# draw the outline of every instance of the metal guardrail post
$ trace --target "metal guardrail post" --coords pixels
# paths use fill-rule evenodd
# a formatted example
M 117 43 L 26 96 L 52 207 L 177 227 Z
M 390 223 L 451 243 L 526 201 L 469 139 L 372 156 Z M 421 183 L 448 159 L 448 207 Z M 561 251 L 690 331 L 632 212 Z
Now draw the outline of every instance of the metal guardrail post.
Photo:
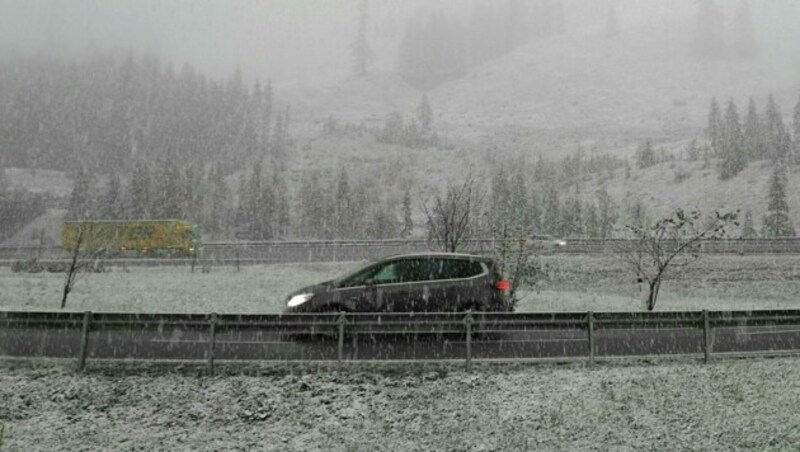
M 472 328 L 474 321 L 471 310 L 468 310 L 463 320 L 463 322 L 466 328 L 466 372 L 471 372 L 471 368 L 472 352 L 471 348 L 472 332 Z
M 337 357 L 337 363 L 340 367 L 342 365 L 344 354 L 344 339 L 346 319 L 346 313 L 343 311 L 339 313 L 337 321 L 338 327 L 338 334 Z
M 208 368 L 208 372 L 210 376 L 214 375 L 215 344 L 216 340 L 217 313 L 212 313 L 210 317 L 209 324 L 209 331 L 208 354 L 208 360 L 207 364 Z
M 704 361 L 706 362 L 710 361 L 712 344 L 711 341 L 712 340 L 711 335 L 710 325 L 709 314 L 707 310 L 703 310 L 702 317 L 703 322 L 704 340 Z
M 589 365 L 592 366 L 595 364 L 595 348 L 594 325 L 594 316 L 593 311 L 588 311 L 587 316 L 587 333 L 588 337 L 589 357 Z
M 88 353 L 88 343 L 89 335 L 92 313 L 91 311 L 85 311 L 83 317 L 80 346 L 78 367 L 79 373 L 84 371 Z

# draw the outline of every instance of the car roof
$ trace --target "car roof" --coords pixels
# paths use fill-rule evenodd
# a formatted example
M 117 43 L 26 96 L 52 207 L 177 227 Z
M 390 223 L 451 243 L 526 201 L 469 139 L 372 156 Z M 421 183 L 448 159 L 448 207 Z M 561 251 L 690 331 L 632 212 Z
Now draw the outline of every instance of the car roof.
M 436 252 L 426 252 L 422 253 L 406 253 L 386 256 L 377 260 L 379 261 L 402 258 L 428 258 L 432 257 L 441 258 L 472 260 L 493 261 L 492 257 L 488 256 L 464 253 Z

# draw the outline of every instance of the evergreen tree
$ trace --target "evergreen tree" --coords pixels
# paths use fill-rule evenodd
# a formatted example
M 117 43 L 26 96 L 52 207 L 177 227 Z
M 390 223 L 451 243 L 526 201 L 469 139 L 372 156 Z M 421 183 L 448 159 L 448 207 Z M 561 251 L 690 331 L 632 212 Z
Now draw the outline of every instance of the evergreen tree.
M 287 185 L 284 176 L 285 169 L 279 165 L 273 166 L 273 177 L 272 181 L 275 199 L 275 206 L 273 210 L 273 233 L 276 238 L 283 239 L 289 234 L 290 224 L 290 205 Z
M 351 228 L 355 212 L 351 211 L 352 206 L 352 202 L 350 190 L 349 177 L 346 169 L 343 165 L 340 170 L 336 185 L 335 193 L 336 198 L 335 213 L 335 236 L 340 239 L 349 238 L 352 232 Z
M 748 161 L 758 160 L 768 158 L 765 154 L 764 135 L 762 123 L 757 111 L 757 107 L 753 98 L 751 97 L 748 104 L 748 111 L 745 117 L 743 127 L 743 135 L 745 154 Z
M 520 234 L 529 235 L 532 231 L 532 222 L 530 204 L 528 198 L 528 193 L 524 165 L 521 163 L 516 166 L 516 170 L 512 176 L 511 185 L 510 212 L 516 231 Z
M 324 220 L 324 194 L 320 185 L 318 173 L 315 171 L 309 175 L 305 175 L 302 179 L 299 195 L 300 201 L 298 208 L 299 212 L 299 230 L 301 235 L 306 238 L 319 238 L 323 236 Z
M 385 239 L 392 238 L 397 236 L 397 220 L 391 215 L 383 202 L 377 202 L 374 208 L 368 231 L 368 236 L 373 239 Z
M 771 179 L 768 200 L 767 213 L 763 220 L 763 231 L 762 235 L 767 238 L 795 236 L 795 232 L 789 214 L 789 208 L 786 196 L 786 186 L 787 182 L 785 170 L 782 166 L 776 166 Z
M 134 169 L 129 186 L 130 209 L 129 213 L 129 217 L 133 219 L 143 219 L 150 218 L 150 192 L 151 182 L 149 170 L 145 163 L 140 162 Z
M 758 51 L 758 47 L 755 38 L 749 4 L 748 0 L 740 0 L 734 19 L 733 27 L 734 39 L 734 52 L 738 55 L 744 57 L 752 57 L 756 55 Z
M 184 168 L 180 191 L 182 198 L 182 205 L 181 209 L 184 213 L 185 217 L 197 222 L 202 218 L 203 203 L 205 195 L 204 172 L 197 162 L 189 162 Z
M 92 177 L 88 171 L 81 169 L 77 174 L 74 181 L 69 203 L 68 214 L 68 218 L 74 220 L 81 220 L 90 218 L 94 215 L 92 189 Z
M 272 96 L 271 80 L 263 90 L 259 81 L 256 81 L 253 89 L 251 110 L 252 124 L 254 132 L 256 152 L 254 158 L 263 158 L 269 153 L 270 143 Z
M 237 238 L 248 238 L 251 219 L 249 216 L 249 207 L 250 203 L 248 195 L 248 181 L 246 172 L 242 171 L 240 174 L 238 184 L 236 211 L 234 225 L 234 233 Z
M 490 210 L 494 228 L 500 227 L 509 214 L 511 203 L 511 192 L 506 172 L 500 168 L 496 168 L 492 178 L 491 201 Z
M 694 39 L 692 45 L 694 53 L 702 57 L 716 58 L 724 56 L 726 52 L 726 48 L 724 40 L 724 18 L 722 12 L 714 0 L 698 0 L 698 13 Z
M 725 116 L 725 121 L 723 125 L 722 138 L 720 149 L 720 178 L 724 180 L 731 178 L 743 170 L 747 163 L 743 142 L 741 126 L 736 106 L 732 98 L 728 104 Z
M 223 171 L 221 165 L 215 165 L 209 172 L 207 184 L 210 190 L 209 211 L 205 216 L 205 229 L 213 235 L 218 237 L 224 233 L 228 226 L 226 222 L 229 216 L 230 208 L 232 202 L 231 197 L 230 189 L 225 181 Z
M 800 96 L 794 108 L 793 115 L 793 133 L 794 143 L 792 159 L 793 162 L 796 163 L 800 160 Z
M 466 49 L 465 31 L 463 25 L 458 21 L 439 12 L 426 17 L 415 16 L 409 20 L 404 36 L 399 45 L 398 52 L 398 73 L 410 84 L 421 89 L 430 89 L 446 81 L 460 77 L 466 72 L 468 59 Z
M 646 211 L 644 205 L 640 201 L 636 201 L 630 208 L 629 214 L 630 220 L 630 225 L 638 227 L 644 227 L 646 220 Z
M 562 235 L 563 230 L 561 220 L 561 210 L 557 188 L 555 183 L 548 184 L 548 185 L 544 202 L 543 223 L 545 234 Z
M 275 194 L 271 182 L 264 177 L 262 180 L 261 192 L 256 209 L 256 213 L 258 228 L 257 238 L 260 240 L 273 240 L 275 235 L 274 229 L 275 223 L 275 210 L 276 206 L 275 199 Z
M 552 176 L 552 172 L 548 168 L 547 162 L 545 162 L 541 153 L 539 153 L 537 159 L 536 163 L 534 167 L 534 178 L 536 182 L 540 183 L 546 180 Z
M 687 161 L 697 161 L 700 156 L 700 150 L 697 144 L 697 139 L 693 139 L 687 144 L 685 153 Z
M 403 141 L 403 137 L 405 126 L 402 115 L 398 111 L 393 111 L 387 116 L 382 130 L 377 140 L 384 143 L 400 143 Z
M 531 225 L 531 229 L 532 235 L 536 235 L 541 234 L 543 227 L 543 212 L 542 199 L 537 194 L 535 190 L 532 190 L 529 195 L 529 206 Z
M 724 125 L 720 109 L 715 97 L 712 98 L 708 117 L 708 126 L 706 130 L 706 134 L 711 144 L 714 153 L 718 155 L 720 151 L 722 140 Z
M 564 5 L 563 0 L 555 0 L 554 19 L 554 32 L 557 34 L 561 34 L 565 33 L 566 29 L 566 18 L 565 9 Z
M 118 219 L 122 218 L 124 210 L 122 203 L 120 178 L 114 173 L 109 179 L 104 196 L 102 197 L 100 205 L 100 216 L 105 219 Z
M 766 152 L 773 163 L 788 163 L 789 151 L 789 142 L 781 114 L 772 94 L 769 95 L 765 115 L 765 140 Z
M 584 221 L 585 225 L 584 234 L 592 238 L 596 238 L 601 237 L 601 230 L 600 219 L 598 215 L 597 206 L 593 203 L 588 203 L 585 209 L 585 219 Z
M 747 209 L 744 220 L 742 228 L 742 238 L 748 239 L 757 238 L 758 234 L 755 228 L 752 212 L 750 209 Z
M 178 219 L 183 217 L 183 213 L 181 209 L 182 203 L 181 187 L 182 183 L 181 178 L 181 173 L 175 165 L 172 160 L 167 160 L 159 165 L 155 175 L 154 184 L 156 188 L 152 194 L 150 201 L 151 210 L 157 218 L 166 219 Z
M 657 164 L 657 158 L 656 153 L 650 140 L 646 140 L 645 142 L 641 144 L 637 150 L 636 155 L 637 163 L 639 168 L 643 169 L 648 168 Z
M 607 37 L 612 38 L 618 35 L 620 31 L 619 28 L 617 18 L 616 9 L 614 5 L 611 5 L 608 10 L 606 24 L 606 29 L 605 33 Z
M 416 111 L 416 116 L 417 122 L 420 128 L 420 131 L 424 138 L 427 138 L 433 131 L 433 112 L 428 99 L 427 94 L 423 94 L 422 99 Z
M 374 57 L 369 45 L 367 38 L 367 25 L 368 21 L 367 0 L 362 0 L 359 4 L 358 11 L 359 17 L 356 38 L 350 44 L 350 49 L 352 53 L 356 74 L 362 76 L 366 76 L 368 66 Z
M 263 168 L 261 162 L 257 161 L 254 165 L 250 178 L 247 182 L 243 202 L 243 214 L 245 222 L 245 238 L 256 240 L 268 240 L 272 238 L 272 216 L 274 205 L 274 195 L 272 191 L 271 185 L 264 180 Z
M 288 129 L 290 118 L 290 105 L 287 105 L 286 109 L 283 115 L 278 113 L 275 124 L 272 140 L 271 153 L 277 164 L 282 164 L 285 160 L 287 156 L 290 138 Z
M 412 217 L 412 213 L 411 198 L 408 190 L 404 190 L 402 205 L 403 223 L 403 227 L 400 236 L 403 238 L 408 238 L 411 234 L 413 230 L 414 225 Z
M 584 232 L 583 216 L 582 211 L 582 205 L 578 196 L 576 196 L 567 202 L 564 209 L 562 209 L 562 232 L 558 235 L 569 236 L 582 236 Z
M 537 35 L 541 37 L 547 37 L 552 35 L 556 30 L 556 9 L 553 0 L 542 0 L 537 2 L 534 14 L 534 24 Z

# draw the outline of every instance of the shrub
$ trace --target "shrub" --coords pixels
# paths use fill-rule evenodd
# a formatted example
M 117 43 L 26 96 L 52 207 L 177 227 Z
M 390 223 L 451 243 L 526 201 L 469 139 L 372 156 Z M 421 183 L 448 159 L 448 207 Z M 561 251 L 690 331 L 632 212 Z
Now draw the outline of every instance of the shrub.
M 35 259 L 31 259 L 22 261 L 16 261 L 11 265 L 12 272 L 19 273 L 19 272 L 30 273 L 41 273 L 44 269 L 43 265 Z

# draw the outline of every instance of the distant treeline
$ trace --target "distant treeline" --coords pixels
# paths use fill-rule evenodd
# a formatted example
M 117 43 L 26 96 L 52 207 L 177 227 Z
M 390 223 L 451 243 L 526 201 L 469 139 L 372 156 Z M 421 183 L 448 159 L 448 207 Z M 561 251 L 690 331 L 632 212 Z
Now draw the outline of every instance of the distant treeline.
M 273 93 L 269 82 L 264 86 L 257 82 L 251 87 L 245 86 L 238 70 L 227 80 L 214 80 L 198 73 L 188 64 L 177 71 L 153 57 L 131 55 L 121 60 L 106 54 L 96 54 L 79 62 L 35 57 L 5 59 L 0 66 L 0 166 L 76 171 L 83 168 L 105 174 L 122 169 L 132 170 L 139 161 L 170 161 L 179 166 L 191 161 L 218 163 L 226 175 L 246 166 L 257 156 L 279 156 L 285 152 L 288 109 L 282 114 L 273 114 Z
M 157 165 L 139 164 L 129 173 L 116 173 L 102 180 L 88 171 L 79 171 L 69 203 L 70 217 L 112 219 L 148 218 L 184 218 L 200 225 L 207 237 L 255 240 L 295 239 L 379 239 L 418 236 L 425 230 L 425 223 L 414 220 L 423 203 L 431 199 L 435 190 L 424 191 L 421 186 L 399 187 L 386 181 L 380 174 L 363 169 L 353 175 L 344 165 L 335 173 L 306 170 L 291 190 L 285 177 L 286 169 L 272 161 L 265 160 L 242 172 L 238 180 L 226 180 L 219 164 L 206 169 L 196 163 L 179 167 L 169 162 Z M 496 163 L 493 170 L 478 180 L 487 195 L 473 213 L 479 222 L 477 231 L 482 235 L 490 234 L 500 222 L 526 234 L 548 234 L 562 236 L 610 237 L 619 219 L 627 219 L 626 214 L 604 189 L 582 197 L 580 190 L 582 183 L 592 177 L 613 177 L 616 170 L 625 167 L 625 159 L 595 154 L 587 157 L 580 148 L 559 162 L 552 162 L 540 159 L 532 166 L 517 162 Z M 640 205 L 636 215 L 643 216 L 645 211 Z
M 36 218 L 46 212 L 46 199 L 41 195 L 36 194 L 23 190 L 4 190 L 0 183 L 0 242 L 12 236 Z M 2 176 L 0 169 L 0 179 Z
M 442 13 L 415 16 L 408 21 L 398 52 L 398 71 L 409 83 L 420 88 L 428 89 L 446 81 L 460 77 L 470 68 L 486 61 L 503 56 L 534 37 L 546 37 L 564 30 L 564 4 L 559 0 L 505 0 L 507 1 L 477 6 L 472 12 L 469 22 L 465 24 Z

